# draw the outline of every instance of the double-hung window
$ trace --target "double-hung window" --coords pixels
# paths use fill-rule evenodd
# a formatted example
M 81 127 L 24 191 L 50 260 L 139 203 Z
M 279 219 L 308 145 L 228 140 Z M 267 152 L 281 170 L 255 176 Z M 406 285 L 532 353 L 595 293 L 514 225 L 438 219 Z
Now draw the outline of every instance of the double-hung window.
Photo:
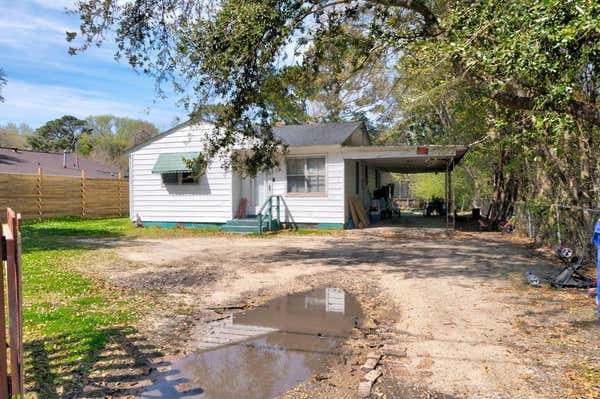
M 326 182 L 325 157 L 291 157 L 286 159 L 287 181 L 287 193 L 293 193 L 324 194 L 326 191 Z

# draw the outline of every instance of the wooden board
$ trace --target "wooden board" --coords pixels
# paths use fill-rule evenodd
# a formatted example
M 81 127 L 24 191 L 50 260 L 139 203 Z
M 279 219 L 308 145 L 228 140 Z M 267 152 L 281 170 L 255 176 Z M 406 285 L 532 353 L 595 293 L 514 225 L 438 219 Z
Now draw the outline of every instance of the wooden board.
M 364 226 L 368 226 L 369 224 L 369 220 L 365 210 L 363 206 L 362 205 L 360 198 L 356 197 L 351 197 L 351 199 L 354 205 L 360 220 L 364 225 Z
M 348 205 L 350 209 L 352 217 L 353 222 L 355 226 L 356 227 L 361 229 L 364 227 L 363 223 L 359 220 L 358 214 L 351 198 L 348 198 Z

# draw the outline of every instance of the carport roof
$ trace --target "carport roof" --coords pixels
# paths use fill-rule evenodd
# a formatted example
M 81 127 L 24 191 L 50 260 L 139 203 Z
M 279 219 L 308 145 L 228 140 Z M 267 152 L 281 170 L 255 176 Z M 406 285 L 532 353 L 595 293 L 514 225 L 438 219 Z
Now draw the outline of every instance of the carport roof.
M 419 173 L 442 172 L 453 169 L 457 165 L 467 152 L 468 147 L 459 145 L 431 145 L 415 146 L 394 145 L 390 146 L 373 146 L 347 147 L 342 150 L 346 159 L 364 160 L 369 166 L 383 171 L 397 173 Z

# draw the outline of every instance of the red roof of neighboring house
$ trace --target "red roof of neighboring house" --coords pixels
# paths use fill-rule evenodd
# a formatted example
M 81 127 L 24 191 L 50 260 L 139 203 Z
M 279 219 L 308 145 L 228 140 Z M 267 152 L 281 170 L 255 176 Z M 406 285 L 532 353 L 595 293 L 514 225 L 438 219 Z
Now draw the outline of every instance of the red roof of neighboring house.
M 64 167 L 64 154 L 43 152 L 13 148 L 0 147 L 0 173 L 23 174 L 37 174 L 41 166 L 43 175 L 64 176 L 81 176 L 81 169 L 85 170 L 86 177 L 95 178 L 117 178 L 119 170 L 113 167 L 91 160 L 79 155 L 78 160 L 79 165 L 76 165 L 76 159 L 75 155 L 71 153 L 67 153 L 67 158 L 66 167 Z

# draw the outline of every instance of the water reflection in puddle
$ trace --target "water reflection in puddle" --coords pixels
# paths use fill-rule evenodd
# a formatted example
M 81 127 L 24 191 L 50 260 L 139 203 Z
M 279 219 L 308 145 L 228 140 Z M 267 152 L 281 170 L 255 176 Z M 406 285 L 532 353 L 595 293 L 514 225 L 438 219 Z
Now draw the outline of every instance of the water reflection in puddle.
M 235 398 L 274 398 L 313 375 L 326 369 L 328 361 L 335 357 L 343 340 L 348 336 L 361 315 L 360 307 L 353 297 L 339 288 L 325 288 L 303 293 L 277 298 L 260 307 L 240 313 L 213 325 L 200 346 L 203 350 L 186 356 L 174 362 L 169 370 L 142 395 L 146 397 Z

